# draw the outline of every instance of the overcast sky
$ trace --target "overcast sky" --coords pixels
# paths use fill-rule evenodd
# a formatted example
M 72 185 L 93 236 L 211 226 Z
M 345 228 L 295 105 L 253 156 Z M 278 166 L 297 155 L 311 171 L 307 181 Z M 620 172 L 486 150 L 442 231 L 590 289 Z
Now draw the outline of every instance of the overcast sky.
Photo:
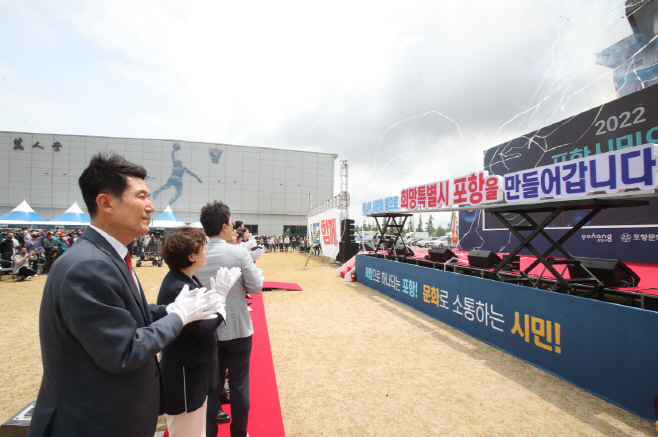
M 173 139 L 336 153 L 349 161 L 350 216 L 360 221 L 361 201 L 399 194 L 400 189 L 482 170 L 484 149 L 615 99 L 611 69 L 595 65 L 595 53 L 632 34 L 620 0 L 378 1 L 203 1 L 0 1 L 0 7 L 0 130 L 80 135 Z

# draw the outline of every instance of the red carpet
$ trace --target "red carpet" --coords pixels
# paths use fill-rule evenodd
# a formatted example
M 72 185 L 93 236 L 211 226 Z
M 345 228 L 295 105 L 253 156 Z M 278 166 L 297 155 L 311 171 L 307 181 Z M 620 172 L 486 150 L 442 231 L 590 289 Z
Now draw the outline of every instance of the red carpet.
M 250 397 L 251 405 L 249 417 L 248 433 L 250 437 L 284 437 L 285 435 L 273 363 L 262 294 L 252 294 L 251 316 L 254 329 L 250 370 Z M 218 437 L 230 437 L 229 423 L 219 425 Z M 221 406 L 227 413 L 231 414 L 229 405 Z M 169 433 L 165 432 L 164 437 L 168 437 Z

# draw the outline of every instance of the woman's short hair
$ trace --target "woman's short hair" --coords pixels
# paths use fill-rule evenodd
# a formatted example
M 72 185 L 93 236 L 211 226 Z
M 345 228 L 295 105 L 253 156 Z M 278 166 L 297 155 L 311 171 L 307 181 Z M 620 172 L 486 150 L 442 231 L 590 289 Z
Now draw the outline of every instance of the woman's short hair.
M 189 255 L 197 253 L 202 250 L 206 242 L 206 235 L 200 229 L 189 227 L 182 227 L 178 228 L 174 228 L 166 237 L 162 245 L 161 256 L 170 269 L 177 270 L 181 270 L 194 264 L 189 260 Z

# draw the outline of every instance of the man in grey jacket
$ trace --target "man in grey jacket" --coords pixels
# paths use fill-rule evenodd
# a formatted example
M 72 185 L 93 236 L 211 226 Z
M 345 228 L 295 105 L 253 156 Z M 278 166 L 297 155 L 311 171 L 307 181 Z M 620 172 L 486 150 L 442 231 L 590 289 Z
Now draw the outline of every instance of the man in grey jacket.
M 229 207 L 221 202 L 215 201 L 204 206 L 201 212 L 200 221 L 206 234 L 210 239 L 208 245 L 206 266 L 195 272 L 204 287 L 210 289 L 210 278 L 215 276 L 219 268 L 224 267 L 228 268 L 237 267 L 241 269 L 242 275 L 230 290 L 226 299 L 226 324 L 217 328 L 220 381 L 224 380 L 225 369 L 228 369 L 232 421 L 230 427 L 231 437 L 247 437 L 248 412 L 250 407 L 249 392 L 249 370 L 253 328 L 245 297 L 246 293 L 257 294 L 262 291 L 262 279 L 251 257 L 246 249 L 232 244 L 233 228 Z M 208 396 L 207 423 L 206 435 L 211 436 L 217 435 L 217 415 L 220 409 L 219 392 Z

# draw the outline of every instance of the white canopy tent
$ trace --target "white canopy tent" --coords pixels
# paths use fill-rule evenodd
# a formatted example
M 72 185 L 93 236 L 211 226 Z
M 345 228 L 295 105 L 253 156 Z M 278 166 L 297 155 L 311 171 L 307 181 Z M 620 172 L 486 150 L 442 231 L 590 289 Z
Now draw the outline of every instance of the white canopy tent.
M 157 229 L 171 229 L 177 227 L 186 226 L 186 224 L 177 217 L 173 212 L 169 206 L 167 206 L 163 213 L 158 216 L 151 221 L 150 227 L 152 230 Z
M 0 217 L 0 226 L 5 227 L 10 227 L 18 225 L 23 225 L 28 226 L 36 222 L 45 222 L 45 220 L 34 211 L 25 200 L 10 212 Z

